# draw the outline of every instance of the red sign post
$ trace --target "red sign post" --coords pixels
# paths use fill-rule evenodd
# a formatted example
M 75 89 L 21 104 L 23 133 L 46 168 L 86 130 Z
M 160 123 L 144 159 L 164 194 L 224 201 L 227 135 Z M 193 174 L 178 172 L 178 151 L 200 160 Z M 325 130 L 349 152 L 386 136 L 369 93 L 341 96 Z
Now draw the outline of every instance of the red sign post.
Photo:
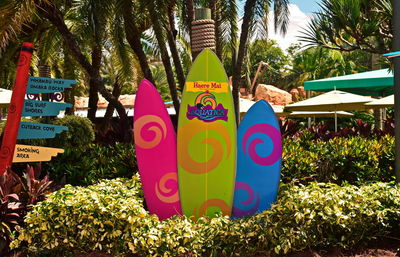
M 8 111 L 7 121 L 5 126 L 0 154 L 0 175 L 2 175 L 12 163 L 15 148 L 22 112 L 28 80 L 30 66 L 32 53 L 34 48 L 34 44 L 25 42 L 22 46 L 20 53 L 14 86 L 10 105 Z

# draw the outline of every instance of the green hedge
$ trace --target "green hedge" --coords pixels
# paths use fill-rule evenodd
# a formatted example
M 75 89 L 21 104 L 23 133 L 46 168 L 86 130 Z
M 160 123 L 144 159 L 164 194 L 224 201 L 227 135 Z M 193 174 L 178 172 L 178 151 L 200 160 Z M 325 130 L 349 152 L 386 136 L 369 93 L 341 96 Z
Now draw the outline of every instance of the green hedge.
M 52 139 L 29 139 L 19 140 L 18 143 L 23 144 L 54 147 L 63 148 L 68 147 L 78 149 L 83 149 L 87 148 L 90 143 L 95 139 L 95 135 L 93 125 L 91 121 L 87 118 L 78 116 L 66 116 L 62 118 L 56 118 L 48 120 L 41 118 L 34 118 L 30 119 L 26 118 L 22 118 L 21 120 L 26 122 L 41 123 L 58 125 L 67 126 L 68 130 L 62 132 Z M 2 122 L 0 125 L 0 134 L 2 134 L 6 124 L 6 122 Z
M 285 140 L 283 146 L 282 181 L 287 183 L 293 180 L 297 180 L 303 183 L 308 183 L 312 181 L 329 182 L 340 184 L 346 181 L 352 184 L 362 184 L 370 182 L 388 182 L 393 180 L 394 156 L 394 137 L 387 136 L 379 139 L 372 139 L 356 137 L 352 138 L 336 138 L 327 142 L 310 140 L 303 138 L 296 140 Z M 44 164 L 51 177 L 59 183 L 65 175 L 67 183 L 74 185 L 88 185 L 93 184 L 104 178 L 111 179 L 119 177 L 130 177 L 137 172 L 137 168 L 134 145 L 118 143 L 113 146 L 105 146 L 90 144 L 85 148 L 66 148 L 65 153 L 59 155 L 50 162 Z
M 73 116 L 69 115 L 62 118 L 51 120 L 51 123 L 55 125 L 67 126 L 68 130 L 64 131 L 59 134 L 58 133 L 54 139 L 48 139 L 48 144 L 53 147 L 70 148 L 81 149 L 85 149 L 92 143 L 95 138 L 94 126 L 92 122 L 87 118 L 78 116 Z
M 361 184 L 369 182 L 387 182 L 393 180 L 394 172 L 394 138 L 390 136 L 386 136 L 379 139 L 375 138 L 374 139 L 357 137 L 349 138 L 335 138 L 326 142 L 318 140 L 314 141 L 306 138 L 300 138 L 296 140 L 284 140 L 283 147 L 282 180 L 286 182 L 296 179 L 302 182 L 308 182 L 312 181 L 341 183 L 345 181 L 352 184 Z
M 130 252 L 143 256 L 176 256 L 183 253 L 190 253 L 194 256 L 214 256 L 220 253 L 246 256 L 276 253 L 286 253 L 311 247 L 338 246 L 345 247 L 355 245 L 363 241 L 399 231 L 400 205 L 400 188 L 387 183 L 378 183 L 359 187 L 349 185 L 341 187 L 335 184 L 324 184 L 312 183 L 307 186 L 301 186 L 291 183 L 281 187 L 278 202 L 269 210 L 246 219 L 230 220 L 227 216 L 209 219 L 201 218 L 196 222 L 184 217 L 176 217 L 160 222 L 156 216 L 148 214 L 143 207 L 142 194 L 138 177 L 134 175 L 133 179 L 119 179 L 107 181 L 86 188 L 68 186 L 50 195 L 49 199 L 36 205 L 25 219 L 26 227 L 20 231 L 18 238 L 10 244 L 13 248 L 20 246 L 23 241 L 28 243 L 24 250 L 28 254 L 37 254 L 41 256 L 54 256 L 58 254 L 66 256 L 79 252 L 101 251 L 120 256 Z
M 44 164 L 45 169 L 50 175 L 51 179 L 59 183 L 62 181 L 68 184 L 75 185 L 90 185 L 96 183 L 101 179 L 109 179 L 121 177 L 130 178 L 133 174 L 137 172 L 136 156 L 133 144 L 116 143 L 115 145 L 104 146 L 95 144 L 91 144 L 84 148 L 66 148 L 64 153 L 52 159 L 52 161 Z

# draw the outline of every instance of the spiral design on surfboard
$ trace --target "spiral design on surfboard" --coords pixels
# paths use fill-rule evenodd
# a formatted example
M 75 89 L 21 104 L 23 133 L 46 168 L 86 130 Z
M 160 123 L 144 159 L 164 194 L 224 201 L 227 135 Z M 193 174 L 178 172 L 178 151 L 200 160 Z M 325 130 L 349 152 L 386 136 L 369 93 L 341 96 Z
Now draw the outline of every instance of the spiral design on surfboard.
M 235 185 L 235 193 L 239 190 L 244 190 L 247 194 L 247 199 L 239 202 L 243 205 L 249 206 L 245 209 L 242 209 L 237 206 L 234 204 L 233 208 L 232 213 L 233 216 L 239 218 L 250 216 L 257 212 L 260 202 L 260 196 L 258 192 L 256 196 L 254 190 L 251 186 L 246 183 L 238 181 L 237 181 Z
M 165 203 L 174 203 L 179 201 L 178 180 L 177 176 L 177 172 L 169 172 L 171 173 L 166 173 L 155 185 L 155 192 L 159 200 Z M 170 182 L 170 186 L 167 185 L 168 182 Z M 171 184 L 172 181 L 172 186 Z
M 193 174 L 202 174 L 207 173 L 217 168 L 224 159 L 228 159 L 232 151 L 232 143 L 230 135 L 226 127 L 222 124 L 217 122 L 211 123 L 207 126 L 208 132 L 208 136 L 196 144 L 205 144 L 211 147 L 209 151 L 213 153 L 211 158 L 204 162 L 200 162 L 193 159 L 189 147 L 191 141 L 198 137 L 196 136 L 204 131 L 204 122 L 197 120 L 192 120 L 180 128 L 180 133 L 186 136 L 181 141 L 181 147 L 183 147 L 180 152 L 181 153 L 178 157 L 178 164 L 186 171 Z M 218 133 L 219 137 L 216 137 L 212 132 Z
M 214 109 L 217 107 L 217 103 L 215 97 L 215 96 L 208 92 L 203 92 L 205 93 L 200 94 L 196 97 L 195 102 L 196 105 L 201 104 L 202 106 L 211 105 L 212 109 Z
M 140 147 L 146 149 L 150 149 L 156 147 L 162 140 L 166 138 L 167 132 L 167 128 L 165 123 L 159 116 L 153 115 L 144 115 L 137 119 L 134 123 L 134 134 L 135 144 Z
M 244 136 L 242 140 L 242 149 L 245 155 L 249 155 L 252 161 L 260 165 L 264 166 L 268 166 L 273 164 L 278 161 L 281 157 L 282 153 L 282 148 L 281 135 L 279 130 L 273 126 L 269 124 L 264 123 L 260 123 L 252 126 L 246 131 Z M 268 136 L 272 141 L 273 145 L 272 152 L 268 156 L 264 157 L 260 156 L 256 151 L 256 146 L 259 144 L 266 143 L 260 138 L 254 138 L 249 142 L 251 136 L 257 133 L 260 133 Z
M 231 208 L 230 207 L 224 200 L 220 199 L 208 199 L 197 209 L 198 208 L 194 208 L 193 212 L 193 216 L 196 217 L 200 217 L 205 216 L 208 209 L 208 208 L 212 207 L 216 207 L 223 213 L 221 214 L 225 216 L 227 215 L 229 216 L 231 212 Z

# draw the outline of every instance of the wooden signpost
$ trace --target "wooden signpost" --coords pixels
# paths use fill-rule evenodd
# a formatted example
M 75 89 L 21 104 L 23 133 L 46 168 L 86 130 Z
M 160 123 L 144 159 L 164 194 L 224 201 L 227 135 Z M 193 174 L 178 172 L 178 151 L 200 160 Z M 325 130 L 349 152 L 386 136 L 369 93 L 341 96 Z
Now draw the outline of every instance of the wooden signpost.
M 15 81 L 11 100 L 8 112 L 7 120 L 3 136 L 2 145 L 0 151 L 0 175 L 2 175 L 11 164 L 13 156 L 18 133 L 18 129 L 22 113 L 27 84 L 30 65 L 32 55 L 34 47 L 34 45 L 30 43 L 24 43 L 21 49 L 16 72 L 16 77 Z
M 15 144 L 17 139 L 53 138 L 59 133 L 69 128 L 62 126 L 28 122 L 21 122 L 21 116 L 28 116 L 32 117 L 43 116 L 56 116 L 61 111 L 73 106 L 71 104 L 24 99 L 26 94 L 33 94 L 63 92 L 67 88 L 71 87 L 71 85 L 78 83 L 74 80 L 56 79 L 37 77 L 29 77 L 29 71 L 32 54 L 34 47 L 32 43 L 23 43 L 20 53 L 12 97 L 9 109 L 0 152 L 0 176 L 11 166 L 12 162 L 33 162 L 48 161 L 59 153 L 63 153 L 64 149 Z

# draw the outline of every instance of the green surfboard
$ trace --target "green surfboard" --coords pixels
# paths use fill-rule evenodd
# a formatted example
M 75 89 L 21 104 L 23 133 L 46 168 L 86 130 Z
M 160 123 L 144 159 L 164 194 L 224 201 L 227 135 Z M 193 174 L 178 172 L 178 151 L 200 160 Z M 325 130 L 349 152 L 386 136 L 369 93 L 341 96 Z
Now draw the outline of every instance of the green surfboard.
M 179 189 L 183 214 L 197 218 L 203 216 L 212 217 L 221 212 L 225 215 L 231 215 L 234 190 L 236 157 L 236 125 L 232 95 L 224 68 L 216 55 L 210 49 L 205 49 L 198 56 L 194 62 L 187 78 L 183 94 L 178 123 L 178 136 L 177 145 Z

